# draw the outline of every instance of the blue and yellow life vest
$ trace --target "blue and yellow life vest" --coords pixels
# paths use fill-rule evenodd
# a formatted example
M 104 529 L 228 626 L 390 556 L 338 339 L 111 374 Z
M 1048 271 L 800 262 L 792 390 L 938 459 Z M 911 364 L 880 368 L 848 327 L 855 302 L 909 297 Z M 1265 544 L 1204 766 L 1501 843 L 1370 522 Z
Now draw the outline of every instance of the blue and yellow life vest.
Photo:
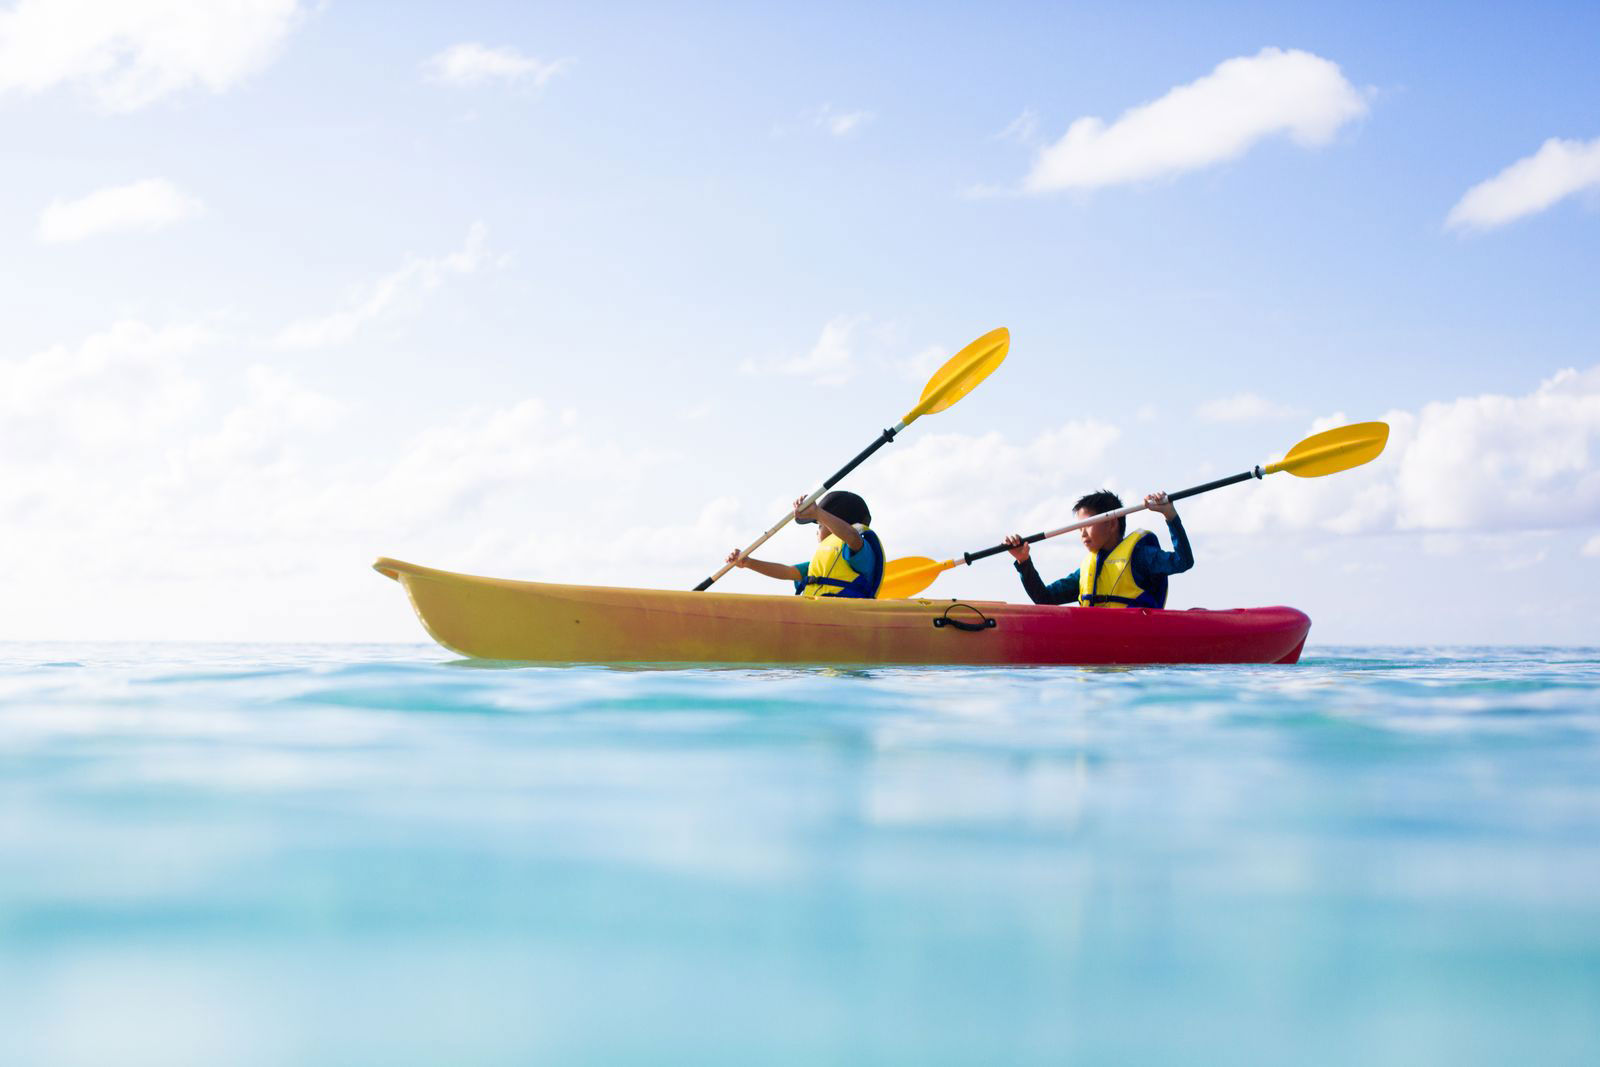
M 871 573 L 858 573 L 844 558 L 844 543 L 841 538 L 831 534 L 821 541 L 807 569 L 805 583 L 801 595 L 812 598 L 822 597 L 875 598 L 882 580 L 885 563 L 882 547 L 877 535 L 865 524 L 856 524 L 855 528 L 860 532 L 865 542 L 873 548 L 874 564 Z
M 1133 606 L 1163 608 L 1165 601 L 1165 589 L 1147 590 L 1138 585 L 1134 578 L 1131 565 L 1133 552 L 1141 541 L 1156 536 L 1147 530 L 1139 530 L 1127 535 L 1101 562 L 1097 553 L 1087 554 L 1079 572 L 1080 606 L 1125 607 Z

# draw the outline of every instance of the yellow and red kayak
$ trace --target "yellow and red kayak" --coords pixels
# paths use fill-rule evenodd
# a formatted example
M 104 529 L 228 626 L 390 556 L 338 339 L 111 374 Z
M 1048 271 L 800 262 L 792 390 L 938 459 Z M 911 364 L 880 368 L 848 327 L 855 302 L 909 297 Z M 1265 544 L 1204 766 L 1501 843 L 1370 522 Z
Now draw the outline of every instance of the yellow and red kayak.
M 1304 613 L 1289 607 L 1175 611 L 1138 609 L 1116 610 L 949 599 L 854 600 L 565 585 L 468 576 L 380 557 L 373 568 L 403 585 L 424 628 L 440 645 L 462 656 L 505 661 L 623 664 L 1050 665 L 1250 663 L 1297 663 L 1311 622 Z

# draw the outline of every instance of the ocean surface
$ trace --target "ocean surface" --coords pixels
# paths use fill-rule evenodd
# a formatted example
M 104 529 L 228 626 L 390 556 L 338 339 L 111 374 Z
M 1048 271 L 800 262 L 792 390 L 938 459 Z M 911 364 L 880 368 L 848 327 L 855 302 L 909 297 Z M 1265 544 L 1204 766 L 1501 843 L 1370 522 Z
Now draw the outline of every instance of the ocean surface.
M 1300 666 L 1113 669 L 661 670 L 512 667 L 457 661 L 434 646 L 43 645 L 0 644 L 0 1064 L 16 1065 L 807 1064 L 1600 1064 L 1600 649 L 1311 648 Z

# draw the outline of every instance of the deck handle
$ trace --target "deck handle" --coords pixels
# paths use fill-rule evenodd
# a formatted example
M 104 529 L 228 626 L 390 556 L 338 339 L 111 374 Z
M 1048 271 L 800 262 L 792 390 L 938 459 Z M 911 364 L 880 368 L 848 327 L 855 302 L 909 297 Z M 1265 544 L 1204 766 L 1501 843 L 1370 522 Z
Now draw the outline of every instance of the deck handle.
M 995 628 L 998 622 L 994 619 L 986 616 L 978 609 L 969 605 L 956 603 L 945 609 L 943 616 L 932 619 L 933 627 L 938 628 L 949 626 L 968 632 L 977 632 L 987 629 Z M 970 610 L 977 614 L 982 622 L 972 622 L 950 617 L 950 612 L 958 607 Z

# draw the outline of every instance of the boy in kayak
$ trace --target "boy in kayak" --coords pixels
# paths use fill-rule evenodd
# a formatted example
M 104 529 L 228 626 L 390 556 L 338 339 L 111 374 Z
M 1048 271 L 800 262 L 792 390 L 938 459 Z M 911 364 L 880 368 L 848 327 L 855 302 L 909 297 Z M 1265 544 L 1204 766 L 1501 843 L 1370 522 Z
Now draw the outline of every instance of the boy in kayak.
M 1078 532 L 1087 552 L 1080 569 L 1046 586 L 1030 558 L 1029 545 L 1016 533 L 1004 539 L 1029 597 L 1037 604 L 1077 603 L 1082 606 L 1163 608 L 1168 595 L 1168 576 L 1188 571 L 1194 564 L 1191 548 L 1176 509 L 1163 492 L 1145 496 L 1145 506 L 1166 518 L 1175 551 L 1163 551 L 1155 534 L 1142 530 L 1127 535 L 1125 516 L 1088 525 Z M 1123 507 L 1120 498 L 1107 490 L 1086 494 L 1075 503 L 1074 512 L 1080 520 Z
M 797 595 L 812 597 L 876 598 L 883 576 L 885 559 L 878 535 L 870 529 L 871 516 L 866 503 L 856 494 L 845 491 L 832 491 L 808 507 L 804 496 L 795 502 L 794 519 L 799 524 L 817 524 L 819 546 L 810 561 L 792 565 L 741 557 L 737 548 L 727 556 L 727 562 L 777 579 L 793 581 Z

